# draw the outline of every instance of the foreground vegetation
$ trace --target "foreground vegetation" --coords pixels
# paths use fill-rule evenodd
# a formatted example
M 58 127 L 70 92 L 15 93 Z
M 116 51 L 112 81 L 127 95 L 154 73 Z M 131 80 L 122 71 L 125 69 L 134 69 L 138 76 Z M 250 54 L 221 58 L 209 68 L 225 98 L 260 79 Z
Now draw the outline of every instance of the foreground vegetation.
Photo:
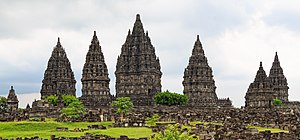
M 49 139 L 51 135 L 55 135 L 57 137 L 78 137 L 82 136 L 86 133 L 97 134 L 101 134 L 113 137 L 119 137 L 124 134 L 130 138 L 143 138 L 148 137 L 153 133 L 151 129 L 146 127 L 133 127 L 119 128 L 121 127 L 113 128 L 108 128 L 104 130 L 89 130 L 82 132 L 73 132 L 69 131 L 65 132 L 56 131 L 56 127 L 65 127 L 70 130 L 74 130 L 76 128 L 83 129 L 87 129 L 88 126 L 93 125 L 100 125 L 107 126 L 112 125 L 112 122 L 57 122 L 53 120 L 47 119 L 46 122 L 27 121 L 15 122 L 0 122 L 0 137 L 5 138 L 29 137 L 38 136 L 41 138 L 45 138 Z M 247 126 L 250 128 L 255 128 L 259 131 L 264 131 L 269 130 L 273 133 L 277 133 L 281 132 L 288 133 L 288 131 L 279 129 L 271 128 L 266 128 L 254 126 Z M 204 125 L 210 124 L 223 125 L 219 123 L 207 122 L 192 122 L 190 123 L 193 127 L 197 124 L 206 124 Z M 153 123 L 153 122 L 160 123 L 176 123 L 174 122 L 157 122 L 157 116 L 152 116 L 154 117 L 147 120 Z M 165 133 L 157 133 L 158 137 L 162 137 Z M 190 138 L 184 135 L 178 135 L 184 139 Z M 187 126 L 183 126 L 183 128 L 192 128 Z M 172 129 L 169 131 L 173 133 Z
M 45 138 L 49 139 L 51 135 L 55 135 L 57 137 L 78 137 L 82 136 L 86 133 L 97 134 L 102 134 L 114 137 L 120 137 L 121 135 L 125 135 L 129 137 L 130 138 L 136 138 L 149 137 L 152 133 L 151 129 L 145 127 L 131 128 L 132 127 L 124 128 L 109 128 L 105 130 L 88 130 L 84 132 L 62 132 L 56 131 L 56 127 L 65 127 L 69 129 L 70 130 L 74 130 L 75 128 L 86 129 L 87 129 L 87 126 L 92 125 L 102 125 L 107 126 L 112 124 L 112 122 L 57 122 L 50 120 L 52 121 L 40 122 L 23 121 L 19 122 L 0 122 L 0 137 L 4 138 L 29 137 L 38 136 L 41 138 Z

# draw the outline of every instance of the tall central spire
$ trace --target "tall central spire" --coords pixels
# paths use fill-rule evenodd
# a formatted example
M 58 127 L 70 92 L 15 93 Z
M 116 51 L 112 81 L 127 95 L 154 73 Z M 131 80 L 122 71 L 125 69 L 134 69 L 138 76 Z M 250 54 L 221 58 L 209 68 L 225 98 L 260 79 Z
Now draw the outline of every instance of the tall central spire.
M 199 35 L 197 35 L 197 39 L 196 39 L 192 53 L 192 55 L 195 55 L 204 56 L 204 52 L 201 41 L 200 42 Z
M 58 39 L 56 47 L 62 47 L 62 46 L 60 42 L 60 38 L 58 36 Z
M 116 93 L 117 97 L 130 97 L 134 104 L 138 106 L 153 105 L 153 97 L 156 93 L 161 91 L 161 75 L 159 59 L 156 57 L 155 50 L 151 42 L 149 37 L 145 34 L 141 20 L 139 14 L 137 14 L 133 29 L 131 35 L 129 30 L 126 40 L 122 47 L 120 56 L 118 57 L 116 69 L 115 73 L 116 77 Z
M 140 16 L 138 13 L 136 16 L 136 21 L 135 21 L 133 29 L 132 34 L 134 37 L 140 37 L 144 35 L 144 30 L 143 25 L 141 21 Z

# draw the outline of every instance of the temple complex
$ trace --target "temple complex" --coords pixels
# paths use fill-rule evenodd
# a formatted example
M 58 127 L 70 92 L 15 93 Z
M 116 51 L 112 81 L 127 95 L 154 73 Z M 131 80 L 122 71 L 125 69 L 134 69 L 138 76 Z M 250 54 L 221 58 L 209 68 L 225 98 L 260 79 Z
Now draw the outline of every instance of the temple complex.
M 44 99 L 48 96 L 53 95 L 62 96 L 60 95 L 65 94 L 76 95 L 75 91 L 76 91 L 75 87 L 76 81 L 74 77 L 74 74 L 71 68 L 71 65 L 68 59 L 65 51 L 60 42 L 60 40 L 58 37 L 58 41 L 52 52 L 52 54 L 48 62 L 48 64 L 44 74 L 44 78 L 42 81 L 42 88 L 40 92 L 41 94 L 41 98 Z
M 18 110 L 18 105 L 19 101 L 17 97 L 14 88 L 13 90 L 13 86 L 11 86 L 11 90 L 10 88 L 9 93 L 7 99 L 7 108 L 8 112 L 14 112 Z
M 245 97 L 246 101 L 245 106 L 246 108 L 250 108 L 259 107 L 268 108 L 272 106 L 272 101 L 274 98 L 275 97 L 273 89 L 273 85 L 272 85 L 270 80 L 267 76 L 266 73 L 263 68 L 262 63 L 263 62 L 260 62 L 260 66 L 258 71 L 257 72 L 254 82 L 250 84 Z
M 81 78 L 82 86 L 82 95 L 79 99 L 84 103 L 86 107 L 91 108 L 97 108 L 110 106 L 111 100 L 112 102 L 112 97 L 110 93 L 109 84 L 110 80 L 108 76 L 108 70 L 104 60 L 104 55 L 103 55 L 99 41 L 96 35 L 96 31 L 94 31 L 93 39 L 92 40 L 88 52 L 86 56 L 86 61 L 83 68 L 82 73 L 82 80 Z
M 192 55 L 189 59 L 189 62 L 187 68 L 185 68 L 183 77 L 184 79 L 182 83 L 184 87 L 183 93 L 189 97 L 188 106 L 204 107 L 231 106 L 232 106 L 231 102 L 229 98 L 225 99 L 221 99 L 219 100 L 216 93 L 216 89 L 215 82 L 213 78 L 212 69 L 208 64 L 208 61 L 204 53 L 204 51 L 198 35 L 197 34 L 197 39 L 195 42 L 194 47 L 192 51 Z
M 97 111 L 108 112 L 112 109 L 111 102 L 117 97 L 130 97 L 136 108 L 158 107 L 154 104 L 153 98 L 156 93 L 161 92 L 161 78 L 162 74 L 159 60 L 155 53 L 155 49 L 151 42 L 150 38 L 147 31 L 145 32 L 139 15 L 137 13 L 132 32 L 129 30 L 124 44 L 122 45 L 121 52 L 117 59 L 116 69 L 115 73 L 116 79 L 116 97 L 111 94 L 109 86 L 110 80 L 107 67 L 100 43 L 95 31 L 93 35 L 82 71 L 82 76 L 81 80 L 82 84 L 82 94 L 79 98 L 89 110 Z M 216 91 L 216 87 L 212 68 L 209 66 L 207 57 L 205 55 L 203 47 L 198 35 L 197 35 L 188 64 L 184 71 L 183 81 L 182 83 L 184 88 L 183 92 L 188 98 L 188 105 L 181 108 L 195 108 L 199 109 L 212 108 L 232 108 L 232 101 L 228 98 L 218 98 Z M 54 47 L 42 80 L 41 96 L 41 100 L 35 100 L 32 104 L 32 108 L 28 105 L 26 108 L 30 109 L 31 115 L 36 116 L 36 114 L 46 114 L 50 112 L 59 112 L 59 109 L 64 107 L 63 99 L 61 95 L 65 94 L 76 95 L 75 88 L 76 81 L 68 59 L 65 51 L 58 38 L 57 45 Z M 267 76 L 261 62 L 254 81 L 250 84 L 245 96 L 245 108 L 269 108 L 273 106 L 272 103 L 275 98 L 281 99 L 286 106 L 299 106 L 300 102 L 289 102 L 288 97 L 288 84 L 279 60 L 277 52 L 276 52 L 273 64 L 270 70 L 269 76 Z M 12 86 L 8 96 L 7 105 L 10 112 L 16 111 L 18 107 L 18 99 Z M 57 105 L 51 105 L 45 98 L 50 95 L 57 95 Z M 55 117 L 55 113 L 51 114 Z
M 250 84 L 250 85 L 245 97 L 246 101 L 245 106 L 246 108 L 261 107 L 271 107 L 272 103 L 275 98 L 279 99 L 284 103 L 289 103 L 288 98 L 288 89 L 289 89 L 288 85 L 287 80 L 283 73 L 283 69 L 281 68 L 277 52 L 276 52 L 275 56 L 274 61 L 270 70 L 269 76 L 267 78 L 267 76 L 264 70 L 263 71 L 262 63 L 261 63 L 254 82 Z
M 160 69 L 160 63 L 158 58 L 155 53 L 155 50 L 148 35 L 148 32 L 144 33 L 143 25 L 140 18 L 140 15 L 136 15 L 136 20 L 132 32 L 129 31 L 125 42 L 122 46 L 121 53 L 118 57 L 117 62 L 115 74 L 116 76 L 116 97 L 130 97 L 133 102 L 135 106 L 142 106 L 153 105 L 153 96 L 157 93 L 161 91 L 161 79 L 162 73 Z

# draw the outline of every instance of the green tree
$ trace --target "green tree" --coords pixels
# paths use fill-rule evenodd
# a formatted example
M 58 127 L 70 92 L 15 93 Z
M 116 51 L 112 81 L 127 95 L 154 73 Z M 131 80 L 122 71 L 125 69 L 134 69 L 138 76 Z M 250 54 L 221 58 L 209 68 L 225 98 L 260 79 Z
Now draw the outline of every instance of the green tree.
M 276 106 L 281 106 L 282 105 L 282 101 L 280 99 L 276 98 L 274 99 L 273 100 L 273 105 Z
M 112 103 L 112 107 L 118 108 L 117 109 L 117 113 L 123 113 L 127 114 L 129 111 L 133 106 L 133 104 L 130 98 L 128 97 L 120 97 L 118 98 L 114 101 Z
M 51 95 L 46 98 L 48 102 L 54 106 L 58 106 L 57 105 L 58 96 L 54 95 Z
M 72 95 L 67 94 L 63 94 L 62 97 L 64 104 L 64 106 L 67 106 L 74 102 L 79 102 L 79 99 Z
M 159 120 L 159 118 L 158 114 L 154 114 L 153 116 L 146 118 L 146 124 L 149 126 L 155 126 L 156 124 Z
M 66 107 L 64 108 L 59 112 L 61 112 L 61 116 L 64 117 L 72 119 L 76 119 L 84 115 L 85 113 L 86 115 L 86 110 L 83 104 L 79 101 L 75 101 L 71 103 Z
M 120 116 L 121 121 L 123 121 L 123 114 L 127 114 L 129 111 L 133 106 L 133 104 L 130 98 L 128 97 L 119 97 L 114 101 L 112 103 L 112 107 L 118 108 L 117 109 L 117 113 L 118 113 L 122 116 Z
M 159 132 L 155 137 L 154 140 L 197 140 L 197 138 L 193 138 L 190 134 L 190 130 L 189 129 L 187 133 L 182 133 L 182 132 L 178 130 L 178 125 L 169 125 L 163 132 Z
M 0 113 L 3 113 L 7 111 L 7 99 L 4 97 L 0 96 Z
M 172 106 L 173 105 L 183 105 L 187 104 L 188 98 L 186 95 L 178 94 L 179 93 L 174 93 L 167 91 L 158 93 L 154 96 L 154 100 L 156 104 Z

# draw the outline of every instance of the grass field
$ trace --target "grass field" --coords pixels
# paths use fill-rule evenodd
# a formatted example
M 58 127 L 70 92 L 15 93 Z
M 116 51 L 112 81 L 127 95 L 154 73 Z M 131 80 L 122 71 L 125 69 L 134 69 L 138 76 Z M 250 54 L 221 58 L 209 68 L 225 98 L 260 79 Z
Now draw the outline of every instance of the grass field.
M 255 126 L 249 126 L 251 125 L 247 126 L 247 128 L 254 128 L 258 130 L 260 132 L 268 130 L 272 131 L 270 132 L 272 133 L 281 133 L 279 132 L 289 133 L 289 132 L 288 130 L 284 130 L 276 128 L 267 128 Z M 191 125 L 195 126 L 197 124 L 205 124 L 203 125 L 211 124 L 220 125 L 224 125 L 220 123 L 210 122 L 202 122 L 198 121 L 196 122 L 190 122 Z
M 51 135 L 55 135 L 57 137 L 77 137 L 82 136 L 86 133 L 98 134 L 102 134 L 114 137 L 120 137 L 121 135 L 125 135 L 129 137 L 130 138 L 136 138 L 149 137 L 152 133 L 151 129 L 145 127 L 131 128 L 132 127 L 124 128 L 109 128 L 105 130 L 90 130 L 83 132 L 59 132 L 55 131 L 56 127 L 66 127 L 70 129 L 68 130 L 72 130 L 75 128 L 87 128 L 87 126 L 96 124 L 101 125 L 107 126 L 112 124 L 112 122 L 71 122 L 73 123 L 61 122 L 50 121 L 42 122 L 37 122 L 24 121 L 20 122 L 0 122 L 0 137 L 4 138 L 29 137 L 38 136 L 41 138 L 47 138 L 49 139 Z
M 108 126 L 112 124 L 112 122 L 71 122 L 73 123 L 67 122 L 55 122 L 57 121 L 47 119 L 46 122 L 23 121 L 19 122 L 0 122 L 0 137 L 4 138 L 31 137 L 38 136 L 41 138 L 45 138 L 49 139 L 51 135 L 55 135 L 57 137 L 77 137 L 82 136 L 86 133 L 97 134 L 102 134 L 114 137 L 116 138 L 122 135 L 126 135 L 130 138 L 142 138 L 149 137 L 153 133 L 150 128 L 142 127 L 138 127 L 116 128 L 109 128 L 105 130 L 88 130 L 84 132 L 59 132 L 55 130 L 58 127 L 65 127 L 71 130 L 77 128 L 86 129 L 90 125 L 101 125 Z M 257 131 L 262 131 L 269 130 L 273 133 L 283 132 L 288 133 L 287 130 L 276 129 L 272 128 L 267 128 L 252 126 L 247 126 L 250 128 L 255 128 L 259 130 Z M 207 122 L 191 122 L 190 125 L 203 124 L 212 124 L 223 125 L 219 123 Z M 159 122 L 162 123 L 164 122 Z

